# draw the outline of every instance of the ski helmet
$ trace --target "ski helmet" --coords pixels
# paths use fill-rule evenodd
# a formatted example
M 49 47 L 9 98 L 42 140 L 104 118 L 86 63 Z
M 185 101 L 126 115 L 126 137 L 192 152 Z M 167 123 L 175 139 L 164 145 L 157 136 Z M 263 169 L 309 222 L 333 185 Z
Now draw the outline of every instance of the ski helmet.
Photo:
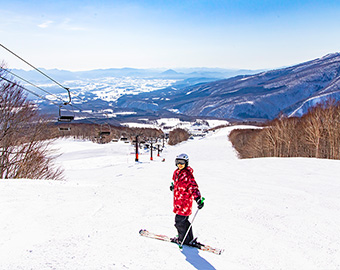
M 189 162 L 189 158 L 187 154 L 183 153 L 177 156 L 175 162 L 177 167 L 178 160 L 179 161 L 183 161 L 185 162 L 185 166 L 188 166 Z

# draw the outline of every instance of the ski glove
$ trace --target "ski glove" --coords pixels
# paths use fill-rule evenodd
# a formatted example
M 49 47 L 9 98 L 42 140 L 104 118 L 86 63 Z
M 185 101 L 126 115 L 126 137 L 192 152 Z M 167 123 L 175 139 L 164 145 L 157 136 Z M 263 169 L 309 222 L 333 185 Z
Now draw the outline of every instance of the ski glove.
M 174 189 L 174 183 L 172 182 L 170 187 L 170 191 L 173 191 Z
M 196 200 L 198 207 L 198 209 L 202 209 L 204 205 L 204 198 L 198 197 Z

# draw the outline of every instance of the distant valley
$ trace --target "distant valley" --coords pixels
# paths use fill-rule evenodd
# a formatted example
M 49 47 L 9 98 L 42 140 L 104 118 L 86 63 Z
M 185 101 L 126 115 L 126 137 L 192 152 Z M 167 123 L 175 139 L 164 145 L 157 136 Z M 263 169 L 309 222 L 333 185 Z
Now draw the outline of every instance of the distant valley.
M 186 115 L 200 117 L 214 117 L 228 119 L 254 121 L 262 121 L 274 119 L 281 113 L 291 116 L 300 116 L 308 111 L 311 106 L 330 98 L 340 100 L 340 53 L 335 53 L 310 61 L 290 67 L 258 73 L 258 74 L 238 76 L 232 78 L 194 85 L 178 89 L 169 89 L 140 94 L 132 99 L 129 95 L 121 97 L 117 103 L 119 107 L 157 110 L 171 110 Z
M 186 120 L 200 118 L 212 118 L 243 121 L 263 121 L 273 119 L 281 113 L 291 116 L 300 116 L 317 103 L 330 98 L 340 100 L 340 53 L 336 53 L 290 67 L 262 72 L 246 70 L 201 69 L 171 70 L 108 69 L 83 72 L 74 72 L 55 70 L 45 71 L 52 77 L 62 83 L 64 87 L 69 87 L 72 93 L 73 110 L 78 121 L 85 121 L 92 118 L 117 124 L 125 122 L 166 117 L 180 117 Z M 60 102 L 54 95 L 64 100 L 68 99 L 66 91 L 43 78 L 37 76 L 33 71 L 12 70 L 13 72 L 35 83 L 53 95 L 43 95 L 48 99 L 56 102 Z M 50 114 L 58 115 L 58 107 L 45 100 L 30 96 L 38 102 L 41 110 Z
M 63 106 L 67 111 L 71 109 L 75 116 L 76 121 L 82 121 L 109 122 L 113 124 L 118 124 L 122 122 L 131 121 L 138 122 L 141 117 L 145 122 L 145 118 L 156 119 L 160 117 L 178 117 L 179 115 L 171 110 L 157 111 L 153 111 L 136 108 L 119 107 L 117 102 L 119 98 L 126 96 L 132 99 L 140 94 L 146 93 L 150 93 L 157 90 L 180 89 L 200 83 L 214 81 L 240 74 L 247 73 L 251 74 L 257 72 L 250 70 L 234 70 L 203 68 L 193 68 L 176 70 L 148 69 L 140 69 L 125 68 L 121 69 L 110 69 L 74 72 L 62 70 L 47 70 L 41 69 L 41 71 L 60 83 L 65 87 L 69 88 L 72 94 L 72 106 Z M 67 102 L 69 99 L 67 91 L 36 71 L 32 70 L 28 71 L 11 69 L 11 72 L 20 78 L 24 78 L 39 88 L 35 87 L 26 82 L 22 82 L 23 86 L 46 99 L 39 98 L 35 95 L 29 94 L 29 98 L 39 105 L 41 111 L 49 115 L 57 117 L 59 108 L 56 104 L 62 106 L 63 102 Z M 183 115 L 180 117 L 189 120 L 193 120 L 197 118 Z

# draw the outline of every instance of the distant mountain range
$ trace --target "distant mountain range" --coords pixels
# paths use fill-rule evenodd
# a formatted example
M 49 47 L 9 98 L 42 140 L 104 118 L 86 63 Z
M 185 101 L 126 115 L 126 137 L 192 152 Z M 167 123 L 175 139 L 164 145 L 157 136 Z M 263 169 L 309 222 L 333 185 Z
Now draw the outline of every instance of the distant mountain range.
M 73 72 L 65 70 L 54 69 L 50 70 L 39 68 L 39 70 L 71 90 L 72 94 L 72 102 L 73 106 L 63 106 L 74 112 L 76 118 L 80 121 L 86 121 L 86 119 L 93 118 L 96 122 L 101 121 L 109 121 L 114 124 L 126 121 L 137 121 L 142 118 L 173 117 L 179 115 L 169 110 L 153 111 L 134 108 L 120 108 L 117 104 L 117 99 L 123 96 L 136 97 L 141 93 L 146 93 L 161 89 L 168 89 L 172 87 L 179 89 L 201 83 L 214 81 L 245 73 L 252 74 L 257 72 L 253 70 L 236 70 L 216 68 L 185 68 L 173 70 L 174 69 L 137 69 L 131 68 L 113 69 L 105 69 Z M 35 95 L 29 94 L 28 97 L 36 102 L 42 112 L 57 117 L 59 108 L 56 104 L 62 105 L 64 101 L 68 101 L 68 95 L 65 90 L 35 70 L 28 71 L 17 69 L 12 69 L 11 73 L 15 75 L 13 78 L 22 83 L 26 87 L 40 96 L 44 96 L 47 100 L 40 99 Z M 183 115 L 180 117 L 191 120 L 196 118 Z M 34 84 L 39 87 L 28 84 L 27 81 Z M 26 80 L 26 81 L 21 81 L 20 77 Z
M 317 59 L 289 67 L 274 70 L 259 72 L 248 70 L 234 70 L 203 68 L 189 69 L 136 69 L 130 68 L 97 70 L 73 72 L 61 70 L 44 70 L 49 76 L 70 88 L 74 97 L 72 101 L 74 105 L 76 117 L 80 118 L 99 117 L 111 118 L 112 122 L 136 121 L 143 119 L 165 117 L 186 117 L 192 119 L 199 117 L 219 118 L 231 120 L 256 120 L 261 121 L 274 119 L 281 113 L 291 116 L 300 116 L 307 112 L 310 107 L 324 100 L 331 98 L 340 101 L 340 53 L 333 53 Z M 12 72 L 35 83 L 52 93 L 67 100 L 67 94 L 64 89 L 59 88 L 35 71 L 12 70 Z M 42 100 L 37 100 L 43 112 L 58 114 L 58 108 L 50 103 Z M 60 102 L 50 95 L 44 95 L 48 98 Z
M 118 99 L 117 106 L 124 108 L 158 111 L 167 110 L 191 116 L 210 117 L 243 120 L 264 120 L 273 119 L 282 113 L 292 116 L 300 116 L 317 103 L 329 98 L 340 99 L 340 53 L 333 53 L 320 58 L 290 67 L 263 72 L 253 75 L 246 75 L 185 87 L 180 89 L 170 88 L 147 93 L 142 93 L 134 97 L 127 95 Z
M 47 70 L 42 68 L 38 68 L 44 73 L 58 81 L 81 80 L 96 79 L 112 77 L 122 77 L 145 78 L 181 79 L 196 78 L 222 79 L 231 77 L 242 74 L 254 74 L 260 72 L 255 70 L 245 70 L 214 68 L 180 68 L 175 70 L 173 69 L 147 69 L 125 68 L 98 69 L 86 71 L 71 71 L 55 69 L 51 69 Z M 48 78 L 45 77 L 41 74 L 34 70 L 29 70 L 29 71 L 18 69 L 13 69 L 12 72 L 24 78 L 29 78 L 30 81 L 42 83 L 46 83 L 50 82 Z

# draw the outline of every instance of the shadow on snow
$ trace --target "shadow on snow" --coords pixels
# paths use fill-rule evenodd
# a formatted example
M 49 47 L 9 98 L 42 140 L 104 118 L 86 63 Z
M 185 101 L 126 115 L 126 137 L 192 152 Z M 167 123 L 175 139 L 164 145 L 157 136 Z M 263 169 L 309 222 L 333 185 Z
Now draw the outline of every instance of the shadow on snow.
M 216 270 L 214 266 L 212 265 L 206 260 L 199 255 L 199 251 L 198 249 L 189 247 L 183 246 L 182 252 L 185 257 L 186 255 L 186 261 L 187 261 L 194 267 L 198 270 Z

